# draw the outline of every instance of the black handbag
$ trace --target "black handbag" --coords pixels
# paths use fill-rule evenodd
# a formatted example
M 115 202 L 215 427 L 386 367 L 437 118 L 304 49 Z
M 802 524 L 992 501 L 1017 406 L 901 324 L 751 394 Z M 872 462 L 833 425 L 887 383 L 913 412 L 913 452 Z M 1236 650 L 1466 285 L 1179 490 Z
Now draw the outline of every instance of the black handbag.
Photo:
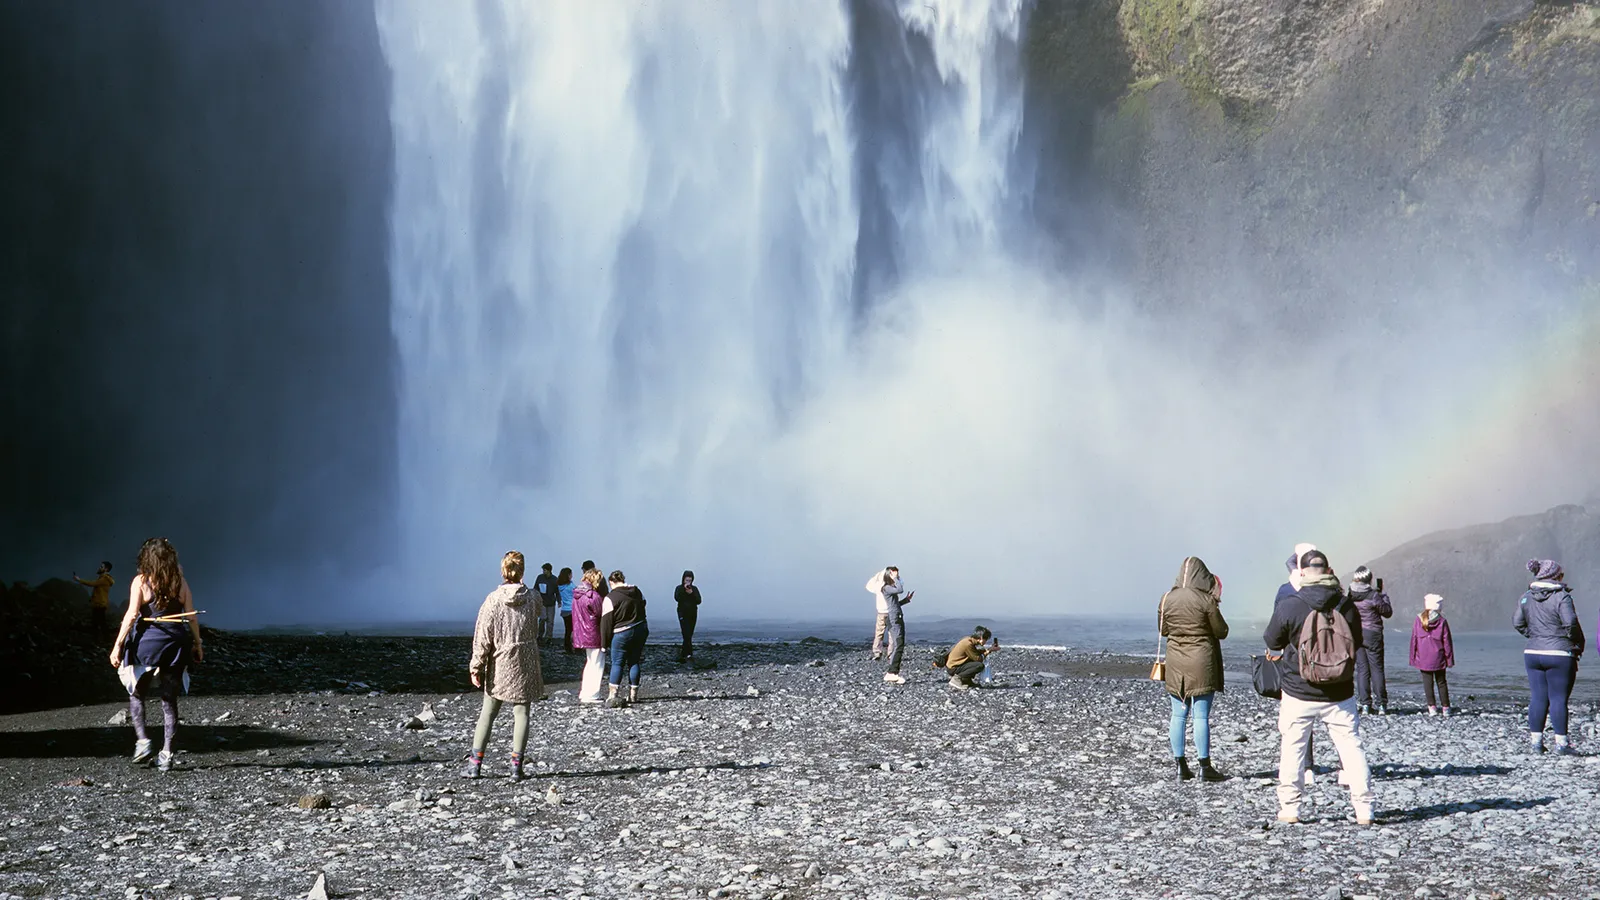
M 1253 687 L 1258 694 L 1269 699 L 1281 699 L 1282 694 L 1281 683 L 1281 673 L 1282 655 L 1275 658 L 1269 655 L 1251 655 L 1251 662 Z

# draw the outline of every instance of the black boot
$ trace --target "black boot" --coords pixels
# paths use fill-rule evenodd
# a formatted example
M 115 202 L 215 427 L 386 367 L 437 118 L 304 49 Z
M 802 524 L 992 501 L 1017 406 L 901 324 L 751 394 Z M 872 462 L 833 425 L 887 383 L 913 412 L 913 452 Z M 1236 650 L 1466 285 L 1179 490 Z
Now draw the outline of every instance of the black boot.
M 1194 776 L 1188 765 L 1186 758 L 1182 757 L 1175 758 L 1177 766 L 1179 779 L 1183 781 L 1191 780 Z
M 1200 758 L 1199 762 L 1202 780 L 1206 782 L 1218 782 L 1223 781 L 1227 778 L 1212 766 L 1210 758 Z

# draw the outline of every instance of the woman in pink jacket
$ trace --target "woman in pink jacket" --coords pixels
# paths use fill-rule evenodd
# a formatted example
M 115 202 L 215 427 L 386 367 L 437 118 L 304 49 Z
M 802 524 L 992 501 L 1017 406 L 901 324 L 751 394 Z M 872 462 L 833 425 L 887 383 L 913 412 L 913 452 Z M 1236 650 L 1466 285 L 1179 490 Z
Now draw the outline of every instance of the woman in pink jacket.
M 597 569 L 589 569 L 584 572 L 581 582 L 574 588 L 572 610 L 572 642 L 574 648 L 582 651 L 586 657 L 581 677 L 579 700 L 586 704 L 597 704 L 603 701 L 602 692 L 608 666 L 600 635 L 600 622 L 603 599 L 599 583 L 602 576 Z
M 1425 609 L 1413 621 L 1408 664 L 1420 671 L 1423 679 L 1429 715 L 1451 716 L 1451 710 L 1445 670 L 1454 666 L 1453 641 L 1449 625 L 1441 613 L 1442 597 L 1436 593 L 1425 596 Z M 1435 689 L 1438 693 L 1436 704 Z

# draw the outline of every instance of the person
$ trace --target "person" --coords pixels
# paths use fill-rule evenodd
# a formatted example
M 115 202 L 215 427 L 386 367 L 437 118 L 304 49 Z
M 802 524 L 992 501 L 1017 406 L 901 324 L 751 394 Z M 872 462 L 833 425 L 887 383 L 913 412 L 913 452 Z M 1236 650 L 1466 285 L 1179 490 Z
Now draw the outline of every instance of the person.
M 974 628 L 973 632 L 956 643 L 945 657 L 944 668 L 950 677 L 949 684 L 951 688 L 969 691 L 976 677 L 985 669 L 988 654 L 1000 649 L 998 639 L 994 640 L 992 646 L 986 646 L 992 636 L 989 628 L 979 625 Z
M 865 589 L 875 597 L 876 614 L 871 653 L 874 662 L 883 658 L 884 641 L 889 622 L 889 615 L 885 607 L 881 594 L 882 586 L 889 577 L 889 569 L 877 571 L 866 583 Z
M 574 587 L 572 577 L 572 571 L 570 567 L 563 567 L 557 577 L 557 589 L 559 597 L 559 611 L 564 624 L 563 644 L 565 653 L 569 655 L 575 653 L 572 636 Z
M 1198 556 L 1184 558 L 1171 590 L 1164 594 L 1158 607 L 1158 634 L 1167 638 L 1165 683 L 1170 699 L 1169 741 L 1180 781 L 1194 778 L 1185 755 L 1185 735 L 1191 712 L 1194 720 L 1194 740 L 1202 779 L 1207 782 L 1221 781 L 1226 777 L 1213 767 L 1210 751 L 1209 714 L 1215 694 L 1225 689 L 1220 642 L 1227 637 L 1230 628 L 1220 612 L 1221 582 Z
M 536 577 L 534 584 L 534 590 L 538 596 L 539 606 L 535 611 L 538 616 L 537 633 L 539 641 L 550 641 L 553 637 L 553 623 L 559 594 L 557 580 L 553 574 L 553 564 L 547 562 L 541 565 L 541 574 Z
M 638 701 L 642 659 L 648 634 L 645 597 L 638 588 L 628 583 L 622 570 L 615 570 L 609 574 L 609 588 L 602 605 L 601 628 L 602 644 L 610 648 L 610 674 L 607 706 L 614 708 L 629 706 Z M 619 697 L 618 693 L 625 670 L 629 687 L 626 699 Z
M 1285 564 L 1288 572 L 1287 580 L 1279 587 L 1274 600 L 1274 609 L 1286 599 L 1295 595 L 1300 585 L 1300 573 L 1299 560 L 1302 555 L 1318 548 L 1313 544 L 1306 541 L 1296 544 Z M 1302 768 L 1304 786 L 1309 789 L 1314 784 L 1314 737 L 1307 735 Z
M 136 564 L 136 574 L 130 584 L 129 603 L 108 658 L 129 692 L 129 711 L 136 738 L 133 762 L 142 764 L 150 759 L 152 746 L 144 720 L 144 702 L 153 690 L 160 698 L 163 712 L 163 747 L 155 757 L 158 770 L 170 772 L 174 761 L 173 746 L 179 720 L 177 698 L 180 689 L 187 691 L 189 665 L 203 661 L 204 649 L 191 590 L 184 576 L 174 547 L 166 538 L 151 538 L 142 545 Z
M 523 780 L 523 757 L 527 742 L 530 702 L 543 698 L 543 685 L 538 645 L 539 599 L 524 583 L 525 555 L 515 550 L 504 553 L 501 564 L 502 584 L 486 596 L 477 616 L 469 669 L 472 684 L 484 690 L 483 702 L 463 777 L 479 779 L 486 745 L 495 719 L 503 703 L 512 703 L 513 731 L 510 776 L 513 781 Z
M 1274 606 L 1296 593 L 1300 586 L 1300 573 L 1299 560 L 1305 553 L 1317 549 L 1314 543 L 1303 542 L 1295 545 L 1294 549 L 1286 563 L 1288 574 L 1287 580 L 1278 589 L 1274 602 Z
M 89 580 L 82 579 L 73 572 L 73 579 L 78 583 L 92 588 L 90 603 L 90 615 L 89 626 L 91 633 L 101 639 L 108 629 L 109 592 L 114 583 L 110 574 L 113 564 L 109 561 L 102 561 L 94 578 Z
M 1562 756 L 1575 754 L 1568 736 L 1568 704 L 1584 642 L 1570 591 L 1560 564 L 1553 560 L 1529 560 L 1525 567 L 1535 578 L 1520 600 L 1513 622 L 1515 629 L 1527 639 L 1524 659 L 1530 690 L 1528 721 L 1529 744 L 1535 752 L 1545 752 L 1543 734 L 1547 717 L 1555 735 L 1555 751 Z
M 695 584 L 695 576 L 692 570 L 685 570 L 682 575 L 680 584 L 675 588 L 674 594 L 682 638 L 682 643 L 678 656 L 678 663 L 693 661 L 693 637 L 697 622 L 698 607 L 702 601 L 701 592 Z
M 1382 590 L 1382 580 L 1377 578 L 1375 587 L 1373 574 L 1367 566 L 1358 566 L 1353 573 L 1348 593 L 1360 616 L 1362 627 L 1362 646 L 1356 658 L 1355 686 L 1359 712 L 1363 714 L 1375 711 L 1380 715 L 1387 715 L 1387 691 L 1385 665 L 1383 620 L 1392 617 L 1393 611 L 1389 598 Z
M 1360 618 L 1353 604 L 1346 598 L 1324 552 L 1311 549 L 1299 559 L 1299 589 L 1276 606 L 1263 636 L 1269 653 L 1281 654 L 1280 749 L 1277 821 L 1296 825 L 1303 793 L 1304 745 L 1318 721 L 1324 724 L 1343 767 L 1342 783 L 1348 784 L 1357 824 L 1372 824 L 1374 796 L 1370 784 L 1370 773 L 1360 734 L 1353 685 L 1354 656 L 1360 645 Z M 1335 640 L 1311 642 L 1325 651 L 1303 661 L 1298 642 L 1306 631 Z M 1341 672 L 1309 679 L 1301 672 L 1303 662 L 1307 673 L 1324 673 L 1333 664 L 1343 664 Z M 1313 629 L 1305 628 L 1312 615 L 1319 616 Z
M 600 596 L 603 598 L 608 594 L 609 588 L 606 579 L 597 566 L 592 560 L 585 560 L 582 564 L 582 571 L 585 573 L 593 571 L 600 575 L 598 588 Z
M 900 673 L 904 649 L 905 635 L 902 607 L 911 602 L 915 592 L 906 592 L 897 566 L 888 566 L 868 582 L 869 589 L 873 589 L 876 597 L 877 623 L 874 639 L 874 659 L 881 659 L 886 652 L 888 659 L 888 667 L 884 677 L 884 681 L 896 684 L 903 684 L 907 681 Z M 882 643 L 886 639 L 887 643 L 885 650 Z
M 598 588 L 602 578 L 597 570 L 590 568 L 582 573 L 582 577 L 573 594 L 573 646 L 586 655 L 580 679 L 579 701 L 585 704 L 597 704 L 603 702 L 602 687 L 606 681 L 608 669 L 605 646 L 601 640 L 600 627 L 603 599 Z
M 1441 715 L 1448 717 L 1452 714 L 1445 671 L 1454 665 L 1453 641 L 1448 622 L 1442 615 L 1442 595 L 1429 593 L 1424 597 L 1424 609 L 1412 623 L 1409 657 L 1409 664 L 1421 672 L 1429 716 Z

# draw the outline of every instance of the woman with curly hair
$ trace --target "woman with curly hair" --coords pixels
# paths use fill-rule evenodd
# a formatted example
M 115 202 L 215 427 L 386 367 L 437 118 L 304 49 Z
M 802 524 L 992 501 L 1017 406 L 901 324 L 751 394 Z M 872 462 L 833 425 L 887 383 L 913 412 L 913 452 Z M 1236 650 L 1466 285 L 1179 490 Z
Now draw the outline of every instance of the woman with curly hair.
M 154 690 L 163 707 L 163 747 L 155 759 L 161 772 L 170 771 L 173 760 L 173 744 L 178 721 L 177 696 L 180 689 L 187 690 L 189 664 L 203 660 L 203 646 L 190 587 L 184 578 L 174 546 L 165 538 L 151 538 L 144 543 L 137 559 L 137 572 L 130 585 L 130 600 L 108 659 L 129 691 L 130 717 L 137 737 L 132 761 L 142 764 L 150 759 L 152 746 L 144 720 L 144 702 Z
M 502 582 L 483 602 L 476 622 L 469 671 L 472 684 L 484 690 L 481 711 L 464 775 L 469 778 L 480 778 L 484 752 L 497 714 L 504 702 L 513 705 L 513 736 L 509 775 L 514 782 L 524 779 L 523 756 L 526 749 L 530 702 L 542 699 L 544 691 L 538 645 L 540 610 L 539 597 L 522 582 L 526 559 L 520 551 L 508 551 L 501 561 Z

